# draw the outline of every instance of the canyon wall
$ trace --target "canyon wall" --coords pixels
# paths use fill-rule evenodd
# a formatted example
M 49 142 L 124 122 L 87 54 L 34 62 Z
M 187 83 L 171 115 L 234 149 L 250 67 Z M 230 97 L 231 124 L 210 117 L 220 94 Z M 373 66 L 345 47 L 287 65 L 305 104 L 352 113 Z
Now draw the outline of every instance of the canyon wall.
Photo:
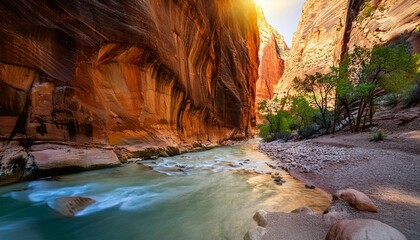
M 196 145 L 216 143 L 231 138 L 242 138 L 249 135 L 255 123 L 255 87 L 258 76 L 258 61 L 259 38 L 256 10 L 252 0 L 227 0 L 217 1 L 195 0 L 177 0 L 95 1 L 86 0 L 64 1 L 16 1 L 0 1 L 0 135 L 2 139 L 3 163 L 7 161 L 7 144 L 13 140 L 21 140 L 29 150 L 28 154 L 33 157 L 40 156 L 31 152 L 31 145 L 48 142 L 62 144 L 125 145 L 145 147 Z M 42 153 L 40 159 L 53 159 Z M 25 153 L 18 155 L 25 158 Z
M 262 101 L 273 97 L 275 88 L 283 74 L 285 67 L 285 60 L 288 58 L 290 50 L 285 41 L 283 36 L 278 33 L 270 24 L 268 24 L 261 8 L 257 7 L 258 24 L 260 36 L 260 41 L 259 58 L 260 62 L 259 71 L 259 78 L 256 87 L 256 104 Z
M 335 1 L 321 0 L 307 0 L 304 5 L 300 22 L 297 30 L 294 34 L 290 57 L 286 62 L 286 70 L 281 80 L 276 87 L 276 93 L 280 95 L 287 94 L 295 77 L 304 78 L 304 74 L 323 73 L 328 72 L 331 66 L 338 65 L 346 51 L 352 49 L 355 45 L 367 47 L 401 39 L 410 43 L 414 51 L 420 52 L 420 20 L 419 16 L 420 12 L 418 1 L 414 0 L 342 0 Z

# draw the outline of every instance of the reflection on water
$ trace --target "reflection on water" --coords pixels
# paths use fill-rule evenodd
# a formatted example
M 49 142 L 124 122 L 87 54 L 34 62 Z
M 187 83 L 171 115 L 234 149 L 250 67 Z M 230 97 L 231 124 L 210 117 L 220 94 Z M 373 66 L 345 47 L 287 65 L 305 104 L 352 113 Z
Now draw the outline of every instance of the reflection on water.
M 264 162 L 270 161 L 267 156 L 254 150 L 256 145 L 245 145 L 241 146 L 217 148 L 205 152 L 189 153 L 174 157 L 145 162 L 147 166 L 152 166 L 155 170 L 147 170 L 138 164 L 130 164 L 122 167 L 63 176 L 54 181 L 36 181 L 0 188 L 0 239 L 44 239 L 134 239 L 242 239 L 247 230 L 255 224 L 252 219 L 253 214 L 259 209 L 288 212 L 298 207 L 308 206 L 320 212 L 329 204 L 329 197 L 317 190 L 305 189 L 304 185 L 283 173 L 286 183 L 281 186 L 275 184 L 267 173 L 271 171 Z M 93 198 L 96 202 L 77 214 L 75 218 L 63 218 L 48 206 L 56 199 L 63 196 L 83 196 Z M 250 173 L 249 171 L 262 173 Z

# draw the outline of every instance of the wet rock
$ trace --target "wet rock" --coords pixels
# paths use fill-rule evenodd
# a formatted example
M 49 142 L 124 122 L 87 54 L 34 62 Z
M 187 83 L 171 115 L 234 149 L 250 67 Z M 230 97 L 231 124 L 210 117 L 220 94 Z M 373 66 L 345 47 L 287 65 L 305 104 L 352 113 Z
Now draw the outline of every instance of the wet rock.
M 254 214 L 253 219 L 257 222 L 258 226 L 265 227 L 266 227 L 268 223 L 267 221 L 267 217 L 268 213 L 265 211 L 263 210 L 259 210 Z
M 267 234 L 267 230 L 264 228 L 260 226 L 258 226 L 249 230 L 245 236 L 244 235 L 244 240 L 262 240 L 265 235 Z
M 240 165 L 231 163 L 229 163 L 228 166 L 231 167 L 235 168 L 240 167 Z
M 8 184 L 19 181 L 24 175 L 26 170 L 31 167 L 28 165 L 29 159 L 28 153 L 26 151 L 23 147 L 19 146 L 17 142 L 12 142 L 5 146 L 0 146 L 0 186 Z
M 117 166 L 121 164 L 116 155 L 112 150 L 97 149 L 86 149 L 67 147 L 60 149 L 50 149 L 38 151 L 31 151 L 30 153 L 33 157 L 34 162 L 40 171 L 56 169 L 61 169 L 75 167 L 85 169 L 91 169 L 114 166 Z M 72 150 L 69 152 L 66 150 Z
M 307 214 L 311 215 L 314 214 L 313 210 L 310 208 L 306 206 L 302 207 L 296 209 L 290 212 L 292 213 L 303 214 Z
M 90 198 L 84 197 L 62 197 L 57 199 L 52 203 L 48 205 L 56 211 L 64 216 L 71 217 L 75 215 L 78 212 L 84 209 L 88 206 L 96 202 L 95 200 Z
M 275 181 L 274 182 L 279 185 L 281 185 L 287 181 L 282 180 L 284 179 L 278 178 L 273 180 Z
M 396 229 L 379 221 L 371 219 L 356 219 L 352 220 L 342 220 L 332 226 L 329 230 L 325 239 L 328 240 L 406 240 L 405 236 L 400 232 Z
M 138 164 L 140 169 L 145 170 L 153 170 L 154 168 L 152 166 L 146 165 L 140 162 L 141 163 L 136 163 Z
M 273 179 L 280 178 L 281 178 L 281 174 L 279 172 L 275 172 L 271 174 L 271 176 Z
M 373 212 L 378 212 L 378 209 L 368 196 L 361 192 L 353 189 L 348 188 L 348 189 L 341 190 L 337 191 L 336 196 L 346 201 L 353 206 L 359 210 Z

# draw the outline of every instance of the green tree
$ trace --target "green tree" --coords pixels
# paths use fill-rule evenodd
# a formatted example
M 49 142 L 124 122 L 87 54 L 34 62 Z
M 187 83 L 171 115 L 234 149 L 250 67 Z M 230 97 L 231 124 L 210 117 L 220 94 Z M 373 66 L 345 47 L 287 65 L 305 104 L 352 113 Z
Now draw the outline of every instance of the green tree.
M 417 70 L 417 61 L 415 56 L 411 54 L 403 44 L 391 46 L 376 46 L 371 50 L 366 48 L 356 47 L 352 53 L 346 54 L 340 66 L 337 70 L 338 74 L 337 89 L 337 100 L 344 109 L 349 120 L 351 131 L 358 132 L 368 122 L 372 123 L 372 119 L 375 111 L 374 104 L 376 98 L 385 92 L 397 92 L 411 85 Z M 355 119 L 353 119 L 352 110 L 356 110 Z
M 294 87 L 300 94 L 300 95 L 305 97 L 311 105 L 316 107 L 318 109 L 320 117 L 316 117 L 321 121 L 318 121 L 322 127 L 328 131 L 332 124 L 331 121 L 331 113 L 334 109 L 335 97 L 335 92 L 337 81 L 337 77 L 336 72 L 333 68 L 330 73 L 322 74 L 318 72 L 313 75 L 306 75 L 305 79 L 302 81 L 296 78 L 294 80 Z
M 291 102 L 290 113 L 293 119 L 293 122 L 300 135 L 306 138 L 312 135 L 312 130 L 311 128 L 314 123 L 315 112 L 314 108 L 310 106 L 309 102 L 302 96 L 294 96 L 296 97 L 291 97 Z

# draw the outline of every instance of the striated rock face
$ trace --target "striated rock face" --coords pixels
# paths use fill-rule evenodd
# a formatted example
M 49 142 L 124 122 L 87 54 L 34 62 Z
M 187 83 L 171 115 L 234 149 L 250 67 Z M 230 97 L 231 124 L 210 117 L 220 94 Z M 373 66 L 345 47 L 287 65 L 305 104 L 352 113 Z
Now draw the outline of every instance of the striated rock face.
M 221 1 L 185 0 L 90 1 L 86 0 L 66 1 L 17 1 L 1 1 L 0 9 L 0 136 L 3 140 L 26 139 L 28 144 L 34 141 L 76 142 L 80 144 L 160 146 L 187 144 L 198 142 L 214 143 L 225 139 L 247 136 L 255 122 L 255 85 L 258 78 L 258 58 L 259 40 L 256 11 L 252 0 L 225 0 Z
M 256 87 L 256 104 L 266 99 L 270 99 L 273 97 L 275 88 L 283 74 L 285 66 L 285 61 L 289 55 L 289 49 L 285 41 L 283 36 L 278 33 L 272 26 L 268 24 L 261 8 L 257 7 L 258 24 L 260 35 L 260 41 L 259 58 L 260 62 L 259 73 L 259 78 Z
M 255 9 L 252 1 L 227 0 L 210 2 L 202 0 L 164 1 L 152 1 L 142 0 L 126 2 L 116 1 L 42 1 L 5 1 L 0 4 L 0 74 L 1 98 L 0 102 L 1 136 L 8 138 L 19 133 L 34 139 L 100 143 L 104 144 L 171 143 L 199 141 L 216 141 L 230 137 L 247 135 L 254 117 L 254 100 L 258 63 L 257 54 L 259 41 Z
M 414 0 L 373 0 L 369 1 L 359 0 L 341 0 L 337 1 L 317 0 L 307 0 L 304 5 L 301 19 L 297 30 L 294 35 L 290 57 L 286 62 L 286 70 L 281 80 L 276 87 L 276 92 L 281 95 L 286 93 L 291 87 L 291 83 L 295 77 L 303 78 L 305 74 L 312 74 L 316 72 L 328 72 L 330 66 L 337 65 L 341 60 L 343 55 L 348 49 L 352 49 L 356 45 L 370 47 L 376 44 L 385 43 L 402 38 L 411 43 L 414 51 L 420 52 L 420 32 L 416 27 L 420 25 L 418 1 Z

